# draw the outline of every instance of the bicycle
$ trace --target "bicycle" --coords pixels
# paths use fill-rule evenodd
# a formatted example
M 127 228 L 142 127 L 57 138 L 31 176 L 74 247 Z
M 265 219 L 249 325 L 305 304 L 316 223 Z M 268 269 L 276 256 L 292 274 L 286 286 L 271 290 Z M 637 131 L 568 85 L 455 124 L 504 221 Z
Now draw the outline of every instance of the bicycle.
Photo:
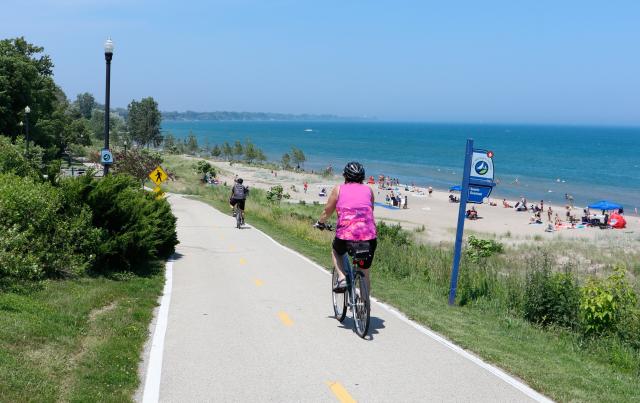
M 346 316 L 347 308 L 351 309 L 355 331 L 361 338 L 365 338 L 368 333 L 370 321 L 370 297 L 363 270 L 360 268 L 368 257 L 370 252 L 369 245 L 367 242 L 350 242 L 348 252 L 342 256 L 347 285 L 346 290 L 342 291 L 335 291 L 338 281 L 338 270 L 334 267 L 332 273 L 332 280 L 331 284 L 334 315 L 339 322 L 343 322 Z M 331 226 L 322 226 L 316 223 L 315 227 L 321 229 L 327 229 L 331 230 Z M 349 256 L 352 260 L 350 264 Z
M 241 229 L 242 225 L 244 225 L 244 216 L 243 212 L 239 207 L 237 203 L 234 207 L 234 216 L 236 217 L 236 221 L 237 229 Z

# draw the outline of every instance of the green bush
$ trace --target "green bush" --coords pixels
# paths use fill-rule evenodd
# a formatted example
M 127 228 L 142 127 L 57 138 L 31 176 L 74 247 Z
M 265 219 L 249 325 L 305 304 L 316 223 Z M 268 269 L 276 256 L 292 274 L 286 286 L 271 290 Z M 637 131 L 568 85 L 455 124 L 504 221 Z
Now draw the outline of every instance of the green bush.
M 25 146 L 23 142 L 17 142 L 17 144 L 12 144 L 10 138 L 0 135 L 0 173 L 12 173 L 18 176 L 25 177 L 31 177 L 35 179 L 40 179 L 39 168 L 41 162 L 39 159 L 39 153 L 34 153 L 33 147 L 28 154 L 32 157 L 28 159 L 25 156 Z
M 503 245 L 497 241 L 491 240 L 479 239 L 472 235 L 470 235 L 467 242 L 468 246 L 465 250 L 465 253 L 468 259 L 473 262 L 479 262 L 481 258 L 485 258 L 493 255 L 497 253 L 503 253 Z
M 617 333 L 624 338 L 639 340 L 639 335 L 628 335 L 635 330 L 639 330 L 637 302 L 637 297 L 632 287 L 627 280 L 625 270 L 621 267 L 617 267 L 614 272 L 604 281 L 591 277 L 583 288 L 580 303 L 580 316 L 584 335 L 599 335 L 607 333 Z
M 105 232 L 105 240 L 100 246 L 98 261 L 100 267 L 109 271 L 122 271 L 157 258 L 166 258 L 172 253 L 177 242 L 177 236 L 175 226 L 176 220 L 171 211 L 168 203 L 165 199 L 156 200 L 152 194 L 143 190 L 135 179 L 127 175 L 110 175 L 103 179 L 92 182 L 86 201 L 93 211 L 93 224 Z
M 200 160 L 193 164 L 193 166 L 194 170 L 203 177 L 203 181 L 206 174 L 210 174 L 212 177 L 216 177 L 217 173 L 215 168 L 208 162 L 205 160 Z
M 279 203 L 284 196 L 283 193 L 283 187 L 279 185 L 277 185 L 270 188 L 266 195 L 267 200 L 274 203 Z
M 496 271 L 486 265 L 474 265 L 472 264 L 461 267 L 457 294 L 459 299 L 459 305 L 464 306 L 483 297 L 490 298 L 498 283 Z
M 93 225 L 102 231 L 102 240 L 99 246 L 97 260 L 97 269 L 110 272 L 129 271 L 137 269 L 140 265 L 157 258 L 167 258 L 174 250 L 177 240 L 175 218 L 171 212 L 170 206 L 165 199 L 156 200 L 152 194 L 143 190 L 135 179 L 128 175 L 117 174 L 98 180 L 86 177 L 65 180 L 61 185 L 65 191 L 66 197 L 87 204 L 93 212 Z
M 52 278 L 70 277 L 82 274 L 94 261 L 100 234 L 91 224 L 91 212 L 87 207 L 72 206 L 61 190 L 45 182 L 39 182 L 31 178 L 23 178 L 12 175 L 0 175 L 0 286 L 4 288 L 23 282 Z
M 397 246 L 402 245 L 411 245 L 411 240 L 408 232 L 402 229 L 401 224 L 389 225 L 382 221 L 377 224 L 377 238 L 382 242 L 387 242 Z
M 576 280 L 570 270 L 566 269 L 564 273 L 552 273 L 549 266 L 543 264 L 540 269 L 531 271 L 527 274 L 523 305 L 524 318 L 531 322 L 545 326 L 553 324 L 573 329 L 578 323 L 578 312 L 580 300 L 580 290 Z

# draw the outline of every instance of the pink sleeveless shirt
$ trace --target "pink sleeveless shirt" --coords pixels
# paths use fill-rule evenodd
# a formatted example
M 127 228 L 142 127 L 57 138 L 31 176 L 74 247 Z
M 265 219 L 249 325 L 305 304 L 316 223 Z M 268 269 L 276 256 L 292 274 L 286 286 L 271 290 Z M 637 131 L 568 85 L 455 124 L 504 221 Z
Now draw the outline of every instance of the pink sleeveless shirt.
M 336 238 L 351 241 L 362 241 L 375 239 L 377 235 L 375 222 L 373 214 L 372 193 L 371 189 L 367 185 L 356 183 L 341 184 L 336 207 L 338 218 L 336 232 Z

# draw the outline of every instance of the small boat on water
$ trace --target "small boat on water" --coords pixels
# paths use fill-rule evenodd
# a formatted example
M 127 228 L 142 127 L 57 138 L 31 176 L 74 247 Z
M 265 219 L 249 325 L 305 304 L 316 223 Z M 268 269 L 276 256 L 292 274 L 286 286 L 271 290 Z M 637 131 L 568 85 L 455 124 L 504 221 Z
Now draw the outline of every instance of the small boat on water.
M 305 132 L 313 132 L 313 129 L 311 129 L 307 128 L 309 129 L 304 129 Z

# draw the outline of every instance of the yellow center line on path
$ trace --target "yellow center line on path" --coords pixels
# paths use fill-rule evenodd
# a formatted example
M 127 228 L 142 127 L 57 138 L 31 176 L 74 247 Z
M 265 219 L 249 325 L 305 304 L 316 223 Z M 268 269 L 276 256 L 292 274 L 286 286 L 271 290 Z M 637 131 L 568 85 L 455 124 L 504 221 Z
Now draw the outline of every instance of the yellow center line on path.
M 260 287 L 264 285 L 263 281 L 259 279 L 255 278 L 257 279 L 254 279 L 254 282 L 256 286 Z
M 288 315 L 288 314 L 282 311 L 281 311 L 277 314 L 284 325 L 289 327 L 293 325 L 293 322 Z
M 240 258 L 239 263 L 241 265 L 245 265 L 247 263 L 246 259 L 242 258 Z
M 331 390 L 341 403 L 356 403 L 356 400 L 352 398 L 350 394 L 346 390 L 339 382 L 327 382 L 327 383 Z

